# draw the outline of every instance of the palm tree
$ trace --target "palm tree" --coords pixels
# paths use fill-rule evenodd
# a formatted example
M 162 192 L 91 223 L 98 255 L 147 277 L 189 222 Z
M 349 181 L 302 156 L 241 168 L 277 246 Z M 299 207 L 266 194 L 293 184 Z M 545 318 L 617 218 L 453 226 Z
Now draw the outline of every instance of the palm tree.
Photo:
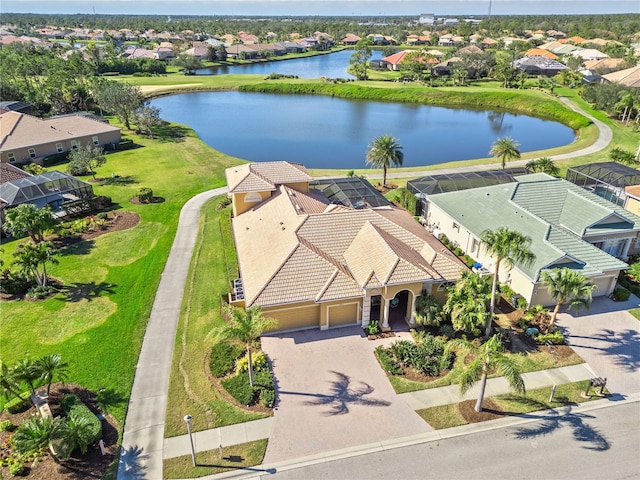
M 68 363 L 63 362 L 60 354 L 50 354 L 42 357 L 34 362 L 34 368 L 42 379 L 47 385 L 46 392 L 49 396 L 51 384 L 56 380 L 64 382 L 67 377 L 68 367 Z
M 546 173 L 553 176 L 559 176 L 559 168 L 555 164 L 551 158 L 547 157 L 543 157 L 538 159 L 529 161 L 525 166 L 528 171 L 535 172 L 539 172 Z
M 277 320 L 270 318 L 264 317 L 260 307 L 256 306 L 245 309 L 229 306 L 225 309 L 230 321 L 218 331 L 218 338 L 221 340 L 229 339 L 245 346 L 247 353 L 250 386 L 254 386 L 252 354 L 253 346 L 264 332 L 277 326 Z
M 620 91 L 619 94 L 619 101 L 615 104 L 614 108 L 619 111 L 622 110 L 621 121 L 624 122 L 626 117 L 626 124 L 627 126 L 632 112 L 635 108 L 636 98 L 635 94 L 628 91 Z
M 482 412 L 482 404 L 486 387 L 488 373 L 492 370 L 496 370 L 506 378 L 512 389 L 518 393 L 525 393 L 524 381 L 518 370 L 517 366 L 513 360 L 504 354 L 504 348 L 498 336 L 494 335 L 483 344 L 479 346 L 467 340 L 455 339 L 448 342 L 446 350 L 459 349 L 465 352 L 472 352 L 475 357 L 465 368 L 462 374 L 460 384 L 460 391 L 464 394 L 480 380 L 480 392 L 475 407 L 475 411 Z
M 500 265 L 503 261 L 510 269 L 514 264 L 529 265 L 535 260 L 535 256 L 530 250 L 531 238 L 517 231 L 510 230 L 506 227 L 500 227 L 494 231 L 490 230 L 486 230 L 480 235 L 485 249 L 490 256 L 495 257 L 495 266 L 492 286 L 490 310 L 490 315 L 487 322 L 485 335 L 487 339 L 491 332 L 491 326 L 493 317 L 495 312 L 497 284 L 498 282 Z
M 21 395 L 21 391 L 20 382 L 14 368 L 10 367 L 0 359 L 0 394 L 8 401 L 13 395 L 23 401 L 25 400 Z
M 459 331 L 461 330 L 476 335 L 480 334 L 479 327 L 485 325 L 487 321 L 487 302 L 490 298 L 491 292 L 491 286 L 486 277 L 482 277 L 478 274 L 470 271 L 465 271 L 458 282 L 447 291 L 447 300 L 442 310 L 451 316 L 452 323 L 455 330 Z
M 568 302 L 570 308 L 575 306 L 587 308 L 591 303 L 594 290 L 598 287 L 580 272 L 565 267 L 542 272 L 541 277 L 542 283 L 548 290 L 552 298 L 556 301 L 556 305 L 550 319 L 550 328 L 554 327 L 557 315 L 562 305 Z
M 27 243 L 18 245 L 18 249 L 13 254 L 16 259 L 14 262 L 27 276 L 32 278 L 40 286 L 46 286 L 48 277 L 46 267 L 46 263 L 57 264 L 58 260 L 53 255 L 58 251 L 54 247 L 52 242 L 31 243 Z M 42 274 L 37 268 L 42 265 Z
M 375 168 L 383 168 L 383 187 L 386 183 L 387 169 L 391 167 L 402 166 L 404 155 L 402 151 L 403 147 L 399 145 L 397 139 L 388 134 L 377 137 L 370 143 L 365 162 Z
M 38 243 L 43 241 L 43 235 L 44 231 L 53 228 L 57 221 L 48 207 L 42 208 L 38 208 L 33 204 L 22 204 L 7 211 L 3 229 L 15 237 L 28 234 L 34 243 Z
M 521 158 L 521 154 L 519 150 L 520 145 L 517 141 L 510 137 L 505 137 L 497 140 L 493 143 L 489 153 L 495 157 L 501 159 L 502 169 L 505 169 L 507 160 L 508 161 Z
M 52 440 L 62 438 L 64 427 L 64 420 L 60 417 L 55 418 L 33 415 L 23 423 L 14 433 L 12 438 L 17 452 L 27 456 L 40 450 L 47 447 Z
M 40 378 L 40 374 L 35 367 L 34 361 L 30 359 L 21 359 L 13 368 L 16 379 L 21 382 L 26 383 L 29 387 L 32 395 L 35 395 L 35 389 L 34 382 Z

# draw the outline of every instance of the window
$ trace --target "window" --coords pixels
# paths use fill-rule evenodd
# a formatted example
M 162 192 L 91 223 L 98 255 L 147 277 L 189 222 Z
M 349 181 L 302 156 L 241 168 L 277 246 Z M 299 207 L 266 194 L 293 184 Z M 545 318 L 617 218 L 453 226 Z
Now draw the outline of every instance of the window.
M 12 152 L 8 152 L 8 161 L 11 162 L 15 162 L 15 154 Z
M 476 253 L 478 250 L 479 244 L 479 240 L 472 238 L 472 241 L 470 251 L 472 253 Z
M 247 203 L 252 203 L 261 202 L 262 198 L 260 194 L 256 192 L 252 192 L 247 194 L 246 193 L 244 200 Z
M 56 143 L 56 149 L 58 153 L 62 153 L 63 152 L 63 148 L 62 143 Z
M 453 226 L 452 224 L 453 229 L 459 232 L 459 228 L 460 228 L 459 224 L 458 224 L 455 222 L 453 222 Z
M 78 145 L 76 140 L 71 140 L 71 148 L 72 150 L 76 150 L 78 149 Z
M 438 285 L 438 291 L 442 291 L 446 290 L 446 289 L 454 286 L 455 284 L 455 282 L 449 281 L 445 282 L 444 282 Z
M 94 136 L 93 135 L 92 140 L 94 146 L 98 146 L 99 144 L 99 140 L 98 136 Z
M 36 158 L 36 152 L 34 148 L 30 148 L 28 149 L 29 157 L 32 158 Z

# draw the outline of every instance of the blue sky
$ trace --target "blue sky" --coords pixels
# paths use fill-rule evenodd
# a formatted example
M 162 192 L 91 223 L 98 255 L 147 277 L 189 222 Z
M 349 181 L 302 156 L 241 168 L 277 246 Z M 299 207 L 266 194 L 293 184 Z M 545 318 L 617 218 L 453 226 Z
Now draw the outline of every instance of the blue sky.
M 31 13 L 67 13 L 128 14 L 189 15 L 276 15 L 287 16 L 310 15 L 415 15 L 422 13 L 433 13 L 437 15 L 487 15 L 489 8 L 490 0 L 446 0 L 426 1 L 404 0 L 206 0 L 2 0 L 0 12 Z M 492 15 L 527 14 L 593 14 L 616 13 L 640 13 L 640 0 L 492 0 Z

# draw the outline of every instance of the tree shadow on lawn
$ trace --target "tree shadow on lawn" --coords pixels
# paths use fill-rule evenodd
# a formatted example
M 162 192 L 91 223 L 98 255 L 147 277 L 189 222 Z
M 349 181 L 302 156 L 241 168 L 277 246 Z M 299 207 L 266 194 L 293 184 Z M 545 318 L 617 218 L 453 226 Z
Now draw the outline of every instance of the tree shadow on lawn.
M 581 413 L 572 413 L 572 406 L 569 406 L 562 412 L 555 410 L 550 410 L 546 415 L 524 415 L 525 418 L 533 418 L 542 420 L 537 425 L 531 428 L 521 428 L 516 431 L 515 436 L 517 439 L 526 440 L 533 438 L 545 436 L 550 434 L 564 426 L 567 426 L 572 429 L 574 439 L 580 442 L 588 444 L 582 448 L 598 451 L 607 451 L 611 446 L 608 440 L 595 428 L 587 424 L 584 420 L 595 417 Z
M 135 184 L 139 183 L 136 177 L 128 175 L 123 176 L 117 175 L 100 179 L 100 185 L 104 185 L 121 186 Z
M 84 300 L 90 301 L 94 298 L 100 297 L 103 293 L 107 293 L 111 294 L 115 292 L 114 288 L 116 285 L 111 283 L 103 282 L 98 283 L 92 282 L 83 283 L 79 282 L 76 282 L 64 287 L 61 292 L 64 296 L 64 301 L 71 302 L 77 302 Z
M 63 245 L 60 249 L 58 253 L 62 256 L 79 255 L 89 255 L 95 246 L 95 240 L 91 239 L 78 241 L 78 236 L 72 236 L 74 235 L 61 239 L 60 241 Z M 63 244 L 68 243 L 67 246 Z
M 154 128 L 153 133 L 156 138 L 162 142 L 169 142 L 178 143 L 183 141 L 189 131 L 189 129 L 179 125 L 164 124 Z
M 127 399 L 122 393 L 115 390 L 111 388 L 100 388 L 96 394 L 96 402 L 101 406 L 99 407 L 107 413 L 111 407 L 115 407 L 127 404 Z

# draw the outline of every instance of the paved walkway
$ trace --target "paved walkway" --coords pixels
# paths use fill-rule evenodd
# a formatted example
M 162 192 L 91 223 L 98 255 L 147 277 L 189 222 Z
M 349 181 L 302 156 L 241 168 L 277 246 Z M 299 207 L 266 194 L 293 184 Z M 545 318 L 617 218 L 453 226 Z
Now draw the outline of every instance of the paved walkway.
M 177 232 L 161 278 L 147 326 L 137 366 L 125 421 L 118 473 L 118 480 L 143 479 L 162 479 L 162 460 L 164 429 L 169 382 L 176 329 L 184 290 L 197 235 L 200 210 L 203 204 L 211 198 L 225 193 L 228 189 L 224 187 L 202 193 L 189 200 L 181 210 Z
M 279 440 L 273 437 L 273 430 L 279 419 L 275 417 L 194 433 L 194 447 L 197 452 L 217 449 L 221 443 L 225 446 L 266 438 L 270 439 L 269 447 L 276 447 L 277 453 L 265 458 L 264 463 L 276 463 L 295 458 L 320 455 L 327 451 L 347 449 L 357 449 L 359 445 L 370 444 L 376 442 L 391 442 L 401 437 L 406 437 L 428 432 L 432 428 L 422 428 L 420 432 L 404 431 L 396 435 L 373 434 L 366 432 L 370 436 L 359 442 L 345 443 L 344 433 L 334 429 L 329 435 L 336 440 L 332 445 L 328 445 L 323 449 L 303 452 L 305 448 L 292 450 L 289 440 L 284 444 L 290 456 L 281 455 L 275 443 Z M 461 402 L 465 400 L 477 398 L 477 386 L 465 394 L 461 395 L 458 384 L 449 386 L 411 392 L 394 396 L 403 401 L 413 410 Z M 596 376 L 587 363 L 577 365 L 522 374 L 527 390 L 547 387 L 585 380 Z M 309 417 L 299 418 L 297 427 L 285 429 L 296 442 L 323 444 L 323 436 L 311 417 L 315 414 L 311 411 Z M 188 435 L 165 439 L 164 458 L 172 458 L 191 454 Z M 486 397 L 512 392 L 505 379 L 501 377 L 489 379 L 485 393 Z M 393 415 L 393 422 L 364 421 L 358 418 L 359 423 L 373 425 L 380 430 L 386 423 L 396 423 L 397 418 Z M 418 424 L 427 427 L 426 423 L 416 417 Z M 374 418 L 376 413 L 369 410 L 369 417 Z M 348 432 L 348 436 L 353 436 L 354 432 Z M 378 366 L 377 371 L 383 371 Z M 367 341 L 360 341 L 366 345 Z M 328 417 L 321 417 L 326 421 Z M 355 422 L 353 427 L 358 428 Z M 304 423 L 304 428 L 299 427 Z M 313 431 L 313 435 L 308 434 Z

